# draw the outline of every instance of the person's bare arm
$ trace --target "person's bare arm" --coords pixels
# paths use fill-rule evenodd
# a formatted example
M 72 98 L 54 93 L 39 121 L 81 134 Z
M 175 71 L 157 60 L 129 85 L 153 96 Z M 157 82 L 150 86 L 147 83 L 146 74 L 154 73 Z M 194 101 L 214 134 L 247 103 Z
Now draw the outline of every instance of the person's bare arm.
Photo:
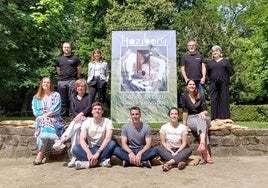
M 82 72 L 82 68 L 79 64 L 79 66 L 77 66 L 77 77 L 79 78 Z
M 205 84 L 206 72 L 206 68 L 205 63 L 202 63 L 202 77 L 200 81 L 201 84 Z
M 56 71 L 59 76 L 60 74 L 60 67 L 56 67 Z
M 186 83 L 188 80 L 188 78 L 186 74 L 185 67 L 186 66 L 182 66 L 181 68 L 181 72 L 183 77 Z

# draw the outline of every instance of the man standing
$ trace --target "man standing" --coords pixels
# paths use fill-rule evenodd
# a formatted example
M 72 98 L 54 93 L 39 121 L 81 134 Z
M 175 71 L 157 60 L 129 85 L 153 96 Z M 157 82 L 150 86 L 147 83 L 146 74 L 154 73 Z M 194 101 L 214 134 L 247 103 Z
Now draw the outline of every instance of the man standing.
M 61 115 L 63 116 L 67 116 L 67 110 L 69 106 L 70 101 L 69 100 L 72 94 L 74 93 L 75 89 L 74 84 L 75 86 L 75 82 L 80 76 L 82 68 L 81 67 L 81 62 L 79 58 L 76 55 L 72 54 L 71 43 L 67 42 L 64 42 L 62 46 L 63 55 L 58 58 L 56 62 L 56 69 L 57 73 L 59 76 L 58 87 L 58 91 L 60 95 L 62 100 Z
M 152 143 L 151 130 L 148 124 L 141 122 L 140 117 L 141 119 L 141 112 L 139 107 L 133 107 L 130 109 L 130 113 L 132 121 L 126 124 L 122 127 L 121 134 L 121 147 L 116 147 L 114 151 L 114 155 L 120 159 L 123 160 L 123 166 L 125 167 L 129 165 L 137 166 L 142 167 L 146 166 L 147 168 L 151 168 L 151 165 L 150 160 L 157 156 L 157 150 L 151 146 Z
M 194 80 L 196 84 L 198 87 L 199 92 L 203 95 L 204 95 L 204 90 L 203 85 L 205 84 L 206 68 L 204 61 L 204 57 L 196 51 L 197 45 L 198 44 L 194 41 L 189 41 L 187 45 L 188 51 L 188 53 L 182 57 L 181 62 L 181 66 L 182 64 L 181 71 L 186 84 L 189 79 Z
M 92 103 L 92 110 L 93 118 L 87 118 L 82 124 L 80 136 L 80 144 L 75 145 L 73 148 L 73 153 L 76 157 L 79 160 L 75 162 L 75 169 L 87 169 L 91 167 L 100 166 L 111 167 L 110 157 L 112 156 L 114 149 L 116 145 L 115 141 L 111 140 L 113 135 L 113 129 L 112 121 L 106 118 L 102 117 L 104 110 L 103 104 L 99 102 Z

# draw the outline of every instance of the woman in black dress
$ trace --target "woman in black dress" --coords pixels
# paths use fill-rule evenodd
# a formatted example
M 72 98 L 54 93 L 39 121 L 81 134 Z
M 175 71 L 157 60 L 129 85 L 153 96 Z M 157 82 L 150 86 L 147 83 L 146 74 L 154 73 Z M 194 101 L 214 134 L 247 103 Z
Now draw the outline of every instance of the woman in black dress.
M 211 118 L 212 120 L 221 119 L 230 119 L 230 115 L 229 94 L 229 86 L 230 76 L 232 75 L 232 71 L 231 66 L 228 59 L 224 58 L 222 58 L 222 50 L 220 46 L 213 46 L 212 49 L 212 54 L 213 60 L 209 61 L 207 64 L 207 73 L 210 81 L 209 90 L 210 97 L 211 101 Z

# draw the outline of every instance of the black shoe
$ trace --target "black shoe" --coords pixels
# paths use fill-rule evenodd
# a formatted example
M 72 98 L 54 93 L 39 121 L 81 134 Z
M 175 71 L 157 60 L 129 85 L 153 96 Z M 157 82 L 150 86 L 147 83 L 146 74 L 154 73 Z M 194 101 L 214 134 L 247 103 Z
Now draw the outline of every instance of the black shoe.
M 124 159 L 122 162 L 122 166 L 124 167 L 128 167 L 129 166 L 128 161 L 127 163 Z
M 149 160 L 145 161 L 142 161 L 141 163 L 141 167 L 144 167 L 151 168 L 151 164 Z

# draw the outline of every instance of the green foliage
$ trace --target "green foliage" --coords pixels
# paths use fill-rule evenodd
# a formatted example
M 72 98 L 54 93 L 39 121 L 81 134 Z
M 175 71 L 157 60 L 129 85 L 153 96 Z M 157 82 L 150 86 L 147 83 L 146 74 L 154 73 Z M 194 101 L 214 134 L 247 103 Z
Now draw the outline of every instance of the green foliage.
M 264 122 L 268 122 L 268 105 L 231 105 L 230 112 L 231 110 L 231 118 L 235 121 L 253 121 Z
M 223 48 L 224 56 L 230 59 L 234 68 L 235 72 L 231 80 L 231 99 L 233 104 L 257 104 L 268 103 L 268 9 L 267 0 L 208 0 L 204 1 L 192 0 L 91 0 L 33 0 L 29 1 L 23 0 L 1 0 L 0 5 L 0 67 L 0 99 L 1 109 L 7 106 L 24 106 L 25 100 L 33 95 L 41 77 L 50 75 L 56 83 L 57 79 L 54 65 L 55 60 L 61 53 L 61 45 L 63 41 L 71 41 L 73 45 L 73 51 L 82 59 L 83 77 L 87 77 L 87 66 L 93 49 L 100 48 L 106 61 L 110 62 L 111 52 L 111 32 L 117 30 L 164 30 L 173 29 L 177 31 L 178 87 L 179 94 L 185 89 L 180 70 L 180 59 L 187 51 L 186 47 L 187 41 L 194 39 L 199 43 L 198 51 L 204 55 L 207 60 L 211 59 L 211 47 L 217 44 Z M 111 93 L 109 87 L 107 95 Z

